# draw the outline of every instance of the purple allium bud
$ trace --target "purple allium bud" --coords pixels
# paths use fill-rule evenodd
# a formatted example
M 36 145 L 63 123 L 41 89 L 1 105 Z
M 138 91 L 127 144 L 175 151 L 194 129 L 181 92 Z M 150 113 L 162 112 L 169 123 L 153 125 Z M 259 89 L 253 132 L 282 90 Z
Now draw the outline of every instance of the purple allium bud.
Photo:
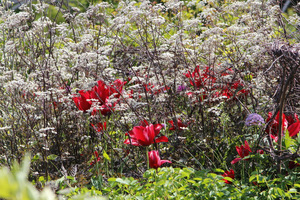
M 179 85 L 177 89 L 177 92 L 180 92 L 186 90 L 188 88 L 184 85 Z
M 247 126 L 251 126 L 255 125 L 260 126 L 265 123 L 264 120 L 261 115 L 254 113 L 252 113 L 248 115 L 245 121 L 245 125 Z

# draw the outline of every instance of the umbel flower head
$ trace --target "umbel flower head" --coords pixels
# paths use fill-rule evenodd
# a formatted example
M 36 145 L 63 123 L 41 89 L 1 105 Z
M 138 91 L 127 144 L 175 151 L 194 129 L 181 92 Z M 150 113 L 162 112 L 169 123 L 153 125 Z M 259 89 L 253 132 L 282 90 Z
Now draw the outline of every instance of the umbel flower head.
M 166 136 L 162 136 L 156 139 L 155 138 L 160 132 L 160 131 L 163 126 L 160 124 L 148 124 L 148 122 L 142 124 L 146 126 L 135 126 L 129 133 L 130 138 L 125 140 L 124 143 L 127 144 L 131 144 L 135 146 L 148 146 L 154 143 L 154 142 L 158 143 L 163 142 L 168 142 L 168 138 Z M 127 132 L 126 135 L 128 135 Z
M 152 151 L 148 152 L 149 160 L 149 164 L 150 168 L 154 168 L 155 169 L 159 168 L 162 164 L 167 163 L 172 163 L 171 161 L 167 160 L 161 160 L 159 154 L 159 152 L 154 150 L 155 151 Z
M 248 115 L 245 121 L 245 125 L 248 126 L 260 126 L 264 124 L 264 120 L 262 116 L 258 114 L 254 113 L 252 113 Z

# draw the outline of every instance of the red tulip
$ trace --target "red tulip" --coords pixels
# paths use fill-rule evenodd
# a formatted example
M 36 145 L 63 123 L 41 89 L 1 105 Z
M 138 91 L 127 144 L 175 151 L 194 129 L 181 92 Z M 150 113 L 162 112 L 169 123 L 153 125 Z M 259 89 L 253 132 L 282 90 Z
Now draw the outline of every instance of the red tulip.
M 104 104 L 109 97 L 110 96 L 109 87 L 103 82 L 105 81 L 100 80 L 96 83 L 98 83 L 98 86 L 94 86 L 92 89 L 93 93 L 92 94 L 92 98 L 95 99 L 99 100 L 99 101 L 101 105 Z
M 270 134 L 277 135 L 279 130 L 278 131 L 279 125 L 279 112 L 278 112 L 275 118 L 272 122 L 270 122 L 265 131 L 266 132 Z M 282 133 L 286 128 L 287 130 L 288 124 L 288 120 L 287 122 L 286 118 L 284 114 L 282 114 Z M 268 117 L 266 121 L 267 122 L 269 122 L 272 117 L 272 113 L 270 112 L 268 113 Z
M 202 71 L 201 71 L 199 66 L 196 66 L 195 70 L 191 74 L 190 70 L 189 72 L 185 74 L 186 77 L 190 79 L 190 84 L 195 87 L 197 88 L 205 86 L 208 84 L 211 84 L 216 82 L 216 78 L 213 76 L 213 72 L 207 67 Z
M 288 129 L 290 137 L 296 136 L 300 131 L 300 121 L 298 121 L 294 123 L 288 127 Z
M 168 138 L 166 136 L 162 136 L 156 139 L 155 138 L 159 133 L 161 128 L 164 127 L 160 124 L 149 124 L 151 125 L 141 126 L 135 126 L 129 133 L 130 138 L 125 140 L 124 143 L 127 144 L 131 144 L 135 146 L 148 146 L 154 143 L 155 141 L 156 143 L 163 142 L 168 142 Z
M 232 169 L 229 171 L 225 171 L 225 173 L 221 176 L 225 177 L 229 177 L 233 179 L 235 178 L 234 170 Z M 228 180 L 224 179 L 221 180 L 225 180 L 223 181 L 227 184 L 232 184 L 232 182 Z
M 90 109 L 92 102 L 86 100 L 91 99 L 91 91 L 87 91 L 81 90 L 79 91 L 80 97 L 77 97 L 75 96 L 72 98 L 75 104 L 78 108 L 80 110 L 86 111 L 86 110 Z
M 294 115 L 287 115 L 286 118 L 288 122 L 288 126 L 289 126 L 299 121 L 299 120 L 298 116 L 295 112 Z
M 99 162 L 101 158 L 96 150 L 94 153 L 94 157 L 93 161 L 90 162 L 90 165 L 94 165 L 95 163 Z
M 106 122 L 102 123 L 100 122 L 96 125 L 95 125 L 91 123 L 92 127 L 96 130 L 95 131 L 99 133 L 103 131 L 104 129 L 105 131 L 107 127 L 106 126 Z
M 149 153 L 148 151 L 149 163 L 150 168 L 154 168 L 155 169 L 159 168 L 162 164 L 167 163 L 172 163 L 171 161 L 167 160 L 161 160 L 159 155 L 158 151 L 150 151 Z
M 110 115 L 114 110 L 113 106 L 111 104 L 105 103 L 107 104 L 102 105 L 100 109 L 101 114 L 105 116 Z M 114 104 L 115 106 L 115 103 Z
M 181 120 L 182 119 L 178 119 L 177 121 L 177 125 L 175 126 L 173 121 L 168 121 L 171 125 L 172 127 L 168 130 L 174 130 L 179 129 L 177 130 L 182 130 L 188 126 L 184 124 L 183 124 Z
M 113 84 L 111 84 L 111 86 L 109 88 L 109 95 L 110 97 L 113 93 L 115 98 L 119 98 L 121 95 L 123 88 L 123 86 L 128 82 L 124 81 L 123 83 L 120 79 L 116 79 L 118 80 L 115 80 Z
M 289 161 L 289 167 L 288 165 L 289 169 L 293 169 L 300 166 L 300 164 L 293 161 Z
M 257 153 L 260 154 L 264 154 L 264 151 L 262 150 L 257 150 Z
M 245 157 L 249 155 L 250 152 L 252 152 L 249 146 L 247 141 L 245 141 L 245 145 L 243 146 L 242 144 L 240 147 L 236 146 L 236 149 L 240 157 L 239 158 L 235 158 L 231 163 L 231 164 L 235 164 L 236 163 Z

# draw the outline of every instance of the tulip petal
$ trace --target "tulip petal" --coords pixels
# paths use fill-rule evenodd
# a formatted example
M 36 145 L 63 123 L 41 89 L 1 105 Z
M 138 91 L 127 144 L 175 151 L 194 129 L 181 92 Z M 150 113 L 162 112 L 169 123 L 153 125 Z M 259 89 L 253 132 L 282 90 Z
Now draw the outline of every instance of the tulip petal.
M 161 165 L 165 163 L 173 163 L 171 161 L 167 160 L 161 160 L 160 162 L 160 166 Z
M 290 137 L 296 136 L 300 131 L 300 121 L 299 121 L 295 123 L 294 123 L 288 127 L 288 129 Z
M 168 142 L 168 138 L 166 136 L 162 136 L 158 138 L 154 141 L 157 143 L 164 142 Z
M 240 161 L 242 159 L 240 158 L 235 158 L 232 162 L 231 160 L 231 164 L 234 164 Z
M 247 141 L 245 141 L 245 149 L 246 149 L 250 152 L 252 152 L 249 145 Z
M 137 146 L 141 146 L 140 142 L 139 144 L 137 140 L 131 138 L 131 143 L 130 143 L 130 139 L 126 139 L 124 142 L 124 144 L 132 144 L 130 145 Z

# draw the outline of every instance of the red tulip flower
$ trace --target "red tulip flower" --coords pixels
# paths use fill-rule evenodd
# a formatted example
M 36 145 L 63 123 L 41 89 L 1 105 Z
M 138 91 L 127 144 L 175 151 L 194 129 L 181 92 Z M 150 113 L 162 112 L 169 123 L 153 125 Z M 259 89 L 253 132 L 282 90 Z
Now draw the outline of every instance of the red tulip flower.
M 111 86 L 109 88 L 109 96 L 110 96 L 114 94 L 115 99 L 116 98 L 119 98 L 120 97 L 123 90 L 123 86 L 127 83 L 125 80 L 123 83 L 120 79 L 116 79 L 118 80 L 115 80 L 113 84 L 111 84 Z
M 296 136 L 300 131 L 300 121 L 298 121 L 294 123 L 288 127 L 288 129 L 290 137 Z
M 225 173 L 221 176 L 225 177 L 229 177 L 233 179 L 235 178 L 234 170 L 232 169 L 229 171 L 225 171 Z M 228 180 L 224 179 L 221 179 L 227 184 L 232 184 L 232 182 Z
M 93 161 L 90 162 L 90 165 L 93 165 L 100 161 L 101 157 L 99 155 L 97 151 L 94 152 L 94 157 Z
M 231 163 L 231 164 L 235 164 L 236 163 L 245 157 L 249 155 L 250 152 L 252 152 L 249 146 L 247 141 L 245 141 L 245 145 L 243 146 L 242 144 L 240 147 L 236 146 L 236 149 L 240 157 L 239 158 L 235 158 Z
M 288 126 L 289 126 L 299 121 L 299 120 L 298 116 L 295 112 L 294 115 L 287 115 L 286 118 L 288 122 Z
M 264 151 L 262 150 L 257 150 L 257 153 L 260 154 L 264 154 Z
M 81 90 L 79 91 L 80 97 L 77 97 L 75 96 L 72 98 L 75 104 L 78 108 L 80 110 L 85 111 L 89 109 L 90 109 L 92 102 L 86 100 L 91 99 L 91 91 L 87 91 Z
M 188 126 L 186 125 L 183 123 L 182 123 L 181 119 L 178 119 L 177 121 L 177 125 L 175 126 L 173 121 L 168 121 L 171 125 L 172 127 L 168 130 L 176 130 L 177 129 L 182 130 Z
M 160 132 L 160 131 L 163 126 L 160 124 L 149 124 L 151 125 L 141 126 L 135 126 L 129 133 L 130 138 L 125 140 L 124 143 L 127 144 L 131 144 L 135 146 L 148 146 L 154 143 L 164 142 L 168 142 L 168 138 L 166 136 L 162 136 L 156 139 L 155 138 Z
M 195 70 L 191 74 L 190 70 L 189 72 L 185 74 L 186 77 L 190 79 L 190 84 L 196 88 L 202 87 L 204 86 L 208 86 L 206 85 L 210 83 L 212 84 L 216 82 L 216 78 L 213 76 L 213 72 L 207 67 L 202 71 L 201 71 L 199 66 L 196 66 Z
M 167 160 L 161 160 L 159 155 L 158 151 L 150 151 L 149 153 L 148 151 L 149 160 L 149 164 L 150 168 L 154 168 L 155 169 L 159 168 L 162 164 L 167 163 L 172 163 L 171 161 Z
M 300 164 L 293 161 L 289 161 L 289 166 L 288 167 L 289 169 L 293 169 L 300 166 Z
M 107 127 L 106 126 L 106 122 L 102 123 L 100 122 L 96 125 L 95 125 L 91 123 L 92 127 L 96 130 L 95 131 L 99 133 L 103 131 L 104 129 L 105 131 Z
M 279 130 L 278 131 L 279 125 L 279 112 L 278 112 L 275 118 L 272 122 L 270 122 L 265 131 L 270 134 L 272 134 L 276 136 L 277 135 Z M 286 118 L 284 114 L 282 114 L 282 129 L 281 133 L 282 132 L 286 129 L 287 129 L 288 125 L 288 120 L 287 122 Z M 270 112 L 268 113 L 268 117 L 266 121 L 267 122 L 269 122 L 272 117 L 272 113 Z
M 106 100 L 108 99 L 110 95 L 109 88 L 105 83 L 104 81 L 100 80 L 96 83 L 98 83 L 98 86 L 94 86 L 92 89 L 93 93 L 92 92 L 91 98 L 96 99 L 100 102 L 101 105 L 105 104 Z

